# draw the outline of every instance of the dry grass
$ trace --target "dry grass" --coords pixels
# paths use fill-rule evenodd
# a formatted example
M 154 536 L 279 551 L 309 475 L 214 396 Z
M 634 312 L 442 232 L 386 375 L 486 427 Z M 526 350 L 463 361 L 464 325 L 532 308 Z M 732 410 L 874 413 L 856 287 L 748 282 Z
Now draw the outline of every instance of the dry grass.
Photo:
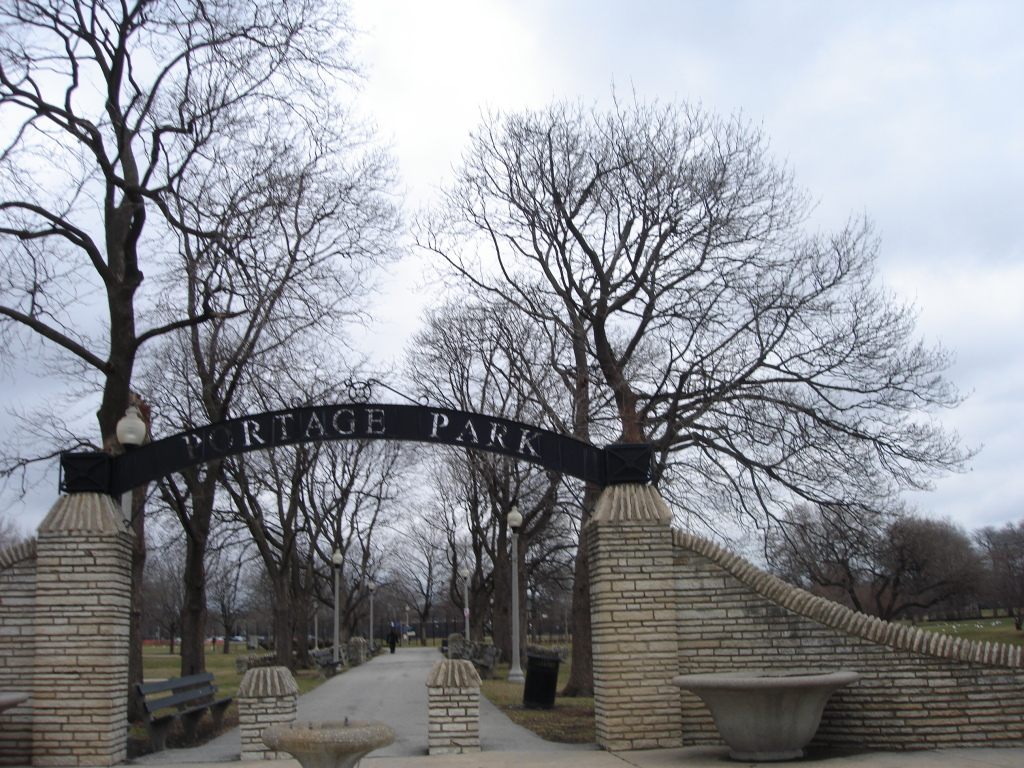
M 920 629 L 982 642 L 990 641 L 1024 646 L 1024 633 L 1015 629 L 1013 618 L 1005 618 L 986 617 L 982 618 L 953 621 L 941 621 L 919 622 L 916 626 Z
M 567 743 L 593 743 L 595 739 L 594 710 L 594 698 L 556 696 L 554 708 L 549 710 L 537 709 L 528 709 L 523 706 L 523 685 L 507 683 L 508 665 L 499 665 L 493 680 L 484 680 L 482 686 L 482 694 L 503 711 L 510 719 L 548 741 Z M 561 664 L 559 670 L 557 690 L 562 690 L 567 682 L 569 673 L 569 664 Z

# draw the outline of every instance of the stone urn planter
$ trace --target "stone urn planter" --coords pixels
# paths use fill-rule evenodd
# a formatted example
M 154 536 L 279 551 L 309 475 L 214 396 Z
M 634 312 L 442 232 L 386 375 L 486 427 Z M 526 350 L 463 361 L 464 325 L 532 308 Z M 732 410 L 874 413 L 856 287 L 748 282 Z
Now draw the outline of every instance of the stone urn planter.
M 289 753 L 305 768 L 352 768 L 363 756 L 376 749 L 391 744 L 395 738 L 395 731 L 386 723 L 354 721 L 350 723 L 347 718 L 342 722 L 294 722 L 287 725 L 276 725 L 263 730 L 263 741 L 269 749 Z
M 743 761 L 781 761 L 803 757 L 803 748 L 810 742 L 818 728 L 825 703 L 835 691 L 860 679 L 860 674 L 850 671 L 781 670 L 777 671 L 752 670 L 744 672 L 690 674 L 673 678 L 674 684 L 697 695 L 706 704 L 723 739 L 730 748 L 730 758 Z

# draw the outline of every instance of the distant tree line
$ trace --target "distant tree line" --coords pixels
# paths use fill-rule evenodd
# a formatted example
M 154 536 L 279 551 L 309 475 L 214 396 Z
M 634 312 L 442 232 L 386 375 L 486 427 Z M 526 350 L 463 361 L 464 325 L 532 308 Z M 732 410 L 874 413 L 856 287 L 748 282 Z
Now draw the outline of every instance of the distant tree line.
M 983 608 L 1014 617 L 1016 628 L 1021 629 L 1024 606 L 1024 521 L 969 532 L 947 520 L 935 520 L 897 508 L 872 519 L 838 505 L 800 506 L 793 509 L 783 524 L 775 527 L 766 538 L 764 554 L 775 574 L 859 611 L 885 619 L 958 618 L 977 616 Z

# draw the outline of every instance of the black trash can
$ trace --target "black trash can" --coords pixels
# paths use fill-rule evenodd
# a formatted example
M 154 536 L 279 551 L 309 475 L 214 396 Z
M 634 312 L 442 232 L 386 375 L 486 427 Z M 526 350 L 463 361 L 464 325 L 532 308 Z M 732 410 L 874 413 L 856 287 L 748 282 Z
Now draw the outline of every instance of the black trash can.
M 528 654 L 523 699 L 523 706 L 530 709 L 552 709 L 554 706 L 560 660 L 558 656 L 536 655 Z

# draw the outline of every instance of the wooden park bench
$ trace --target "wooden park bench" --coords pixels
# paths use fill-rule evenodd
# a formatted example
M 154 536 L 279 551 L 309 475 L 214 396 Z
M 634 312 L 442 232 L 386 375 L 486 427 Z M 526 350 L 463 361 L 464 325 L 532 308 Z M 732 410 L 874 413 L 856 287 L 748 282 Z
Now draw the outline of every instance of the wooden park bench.
M 335 662 L 333 656 L 333 649 L 327 648 L 313 651 L 309 654 L 316 665 L 322 676 L 328 678 L 338 673 L 340 668 L 347 665 L 347 649 L 343 648 L 339 648 L 339 660 Z
M 166 749 L 166 737 L 171 726 L 177 719 L 182 721 L 186 737 L 190 742 L 195 740 L 198 723 L 206 711 L 210 711 L 215 729 L 219 729 L 223 721 L 224 712 L 232 700 L 232 696 L 216 700 L 217 689 L 212 673 L 203 673 L 181 678 L 172 678 L 164 681 L 137 684 L 137 689 L 142 698 L 144 713 L 144 721 L 154 752 Z
M 478 653 L 474 654 L 470 660 L 477 668 L 482 679 L 489 679 L 493 678 L 497 665 L 499 654 L 498 649 L 492 646 L 480 646 Z

